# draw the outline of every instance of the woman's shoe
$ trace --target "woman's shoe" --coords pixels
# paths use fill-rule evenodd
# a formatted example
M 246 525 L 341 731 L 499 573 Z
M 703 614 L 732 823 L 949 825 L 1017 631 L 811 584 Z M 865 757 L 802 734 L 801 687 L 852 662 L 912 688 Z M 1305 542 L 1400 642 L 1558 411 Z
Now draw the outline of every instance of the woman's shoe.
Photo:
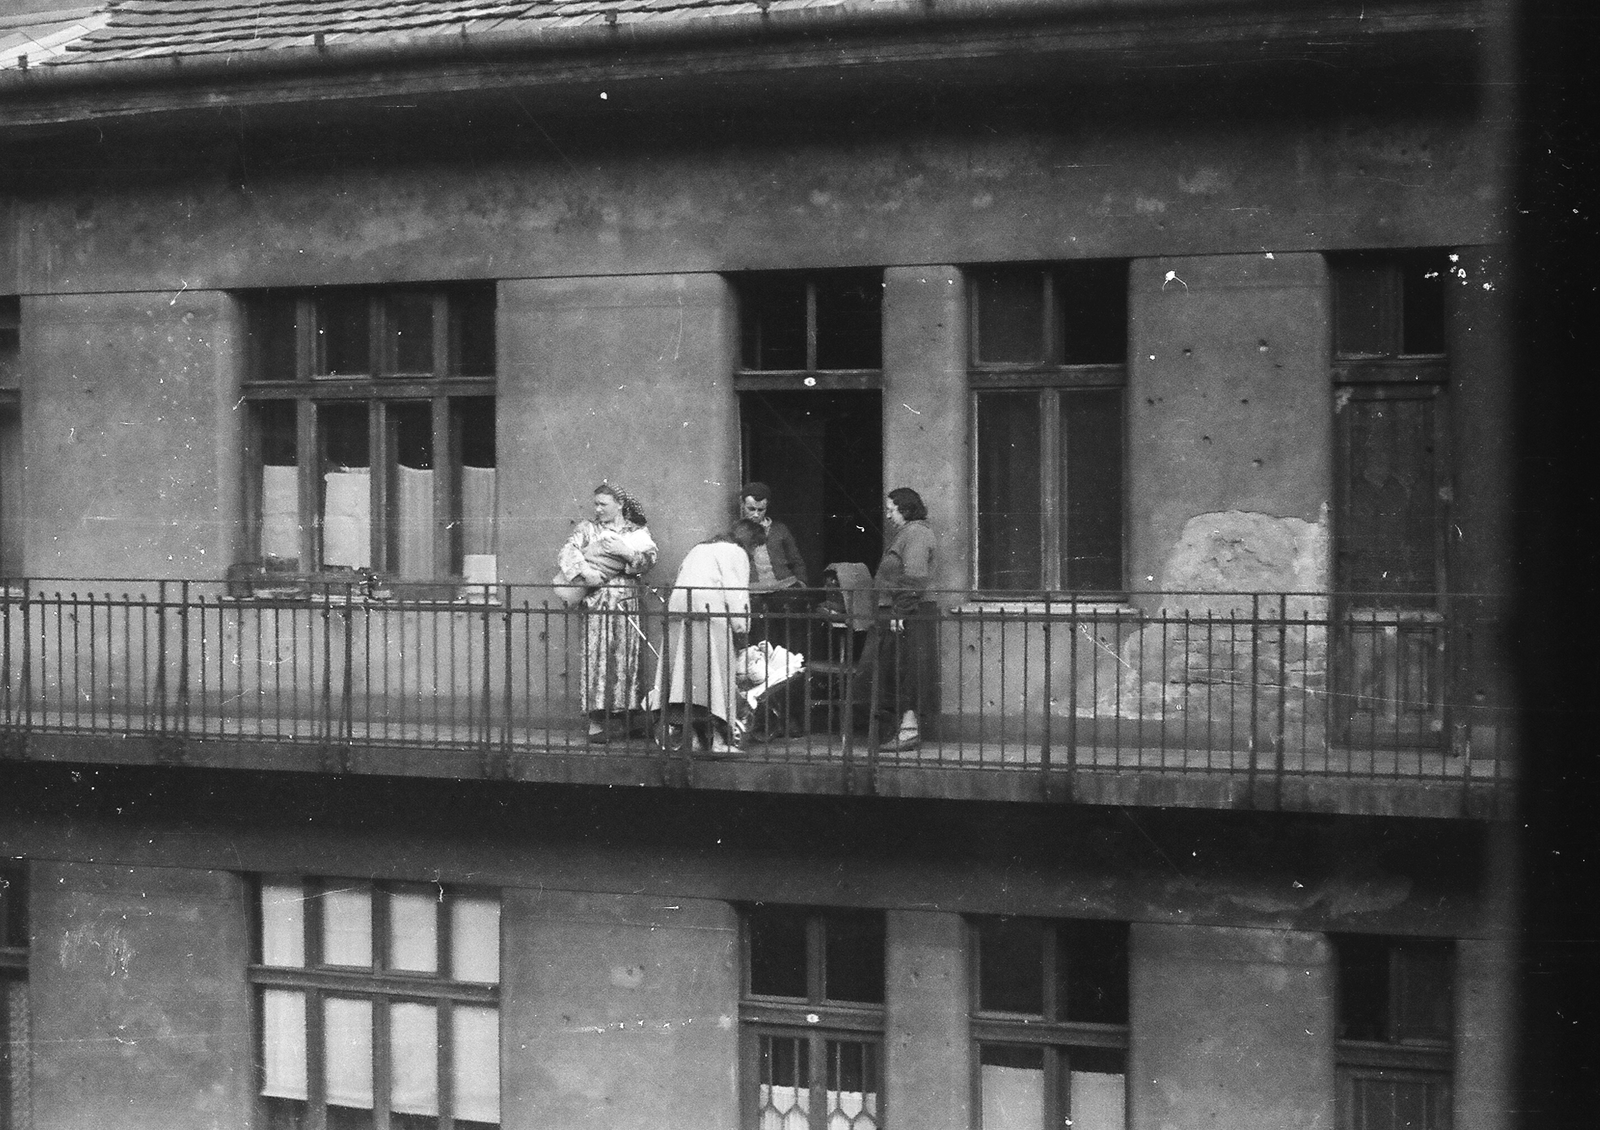
M 880 744 L 878 748 L 879 752 L 908 752 L 920 749 L 920 734 L 916 732 L 899 734 L 893 739 Z

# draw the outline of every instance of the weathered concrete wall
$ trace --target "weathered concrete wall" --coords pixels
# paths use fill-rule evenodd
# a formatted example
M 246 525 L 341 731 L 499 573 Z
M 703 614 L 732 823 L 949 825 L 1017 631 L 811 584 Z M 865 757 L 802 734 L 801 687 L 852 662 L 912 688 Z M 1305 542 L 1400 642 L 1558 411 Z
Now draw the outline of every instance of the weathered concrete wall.
M 1255 590 L 1324 589 L 1328 583 L 1325 528 L 1332 481 L 1328 369 L 1328 295 L 1325 263 L 1319 254 L 1265 254 L 1204 258 L 1163 258 L 1136 261 L 1130 268 L 1129 331 L 1129 578 L 1136 587 Z
M 607 479 L 633 492 L 644 508 L 662 556 L 649 581 L 669 585 L 685 552 L 703 538 L 727 527 L 730 494 L 737 490 L 739 469 L 737 402 L 729 383 L 736 359 L 733 296 L 725 280 L 713 274 L 502 282 L 499 303 L 498 453 L 500 486 L 499 558 L 502 581 L 547 583 L 555 570 L 555 555 L 576 520 L 592 516 L 591 489 Z
M 883 318 L 884 491 L 908 485 L 919 492 L 927 506 L 938 544 L 936 589 L 954 590 L 969 585 L 970 505 L 968 491 L 966 353 L 966 299 L 961 272 L 955 267 L 893 268 L 885 272 Z
M 1465 108 L 1418 108 L 1372 117 L 1336 113 L 1326 104 L 1303 116 L 1230 110 L 1190 120 L 1154 95 L 1140 111 L 1122 109 L 1131 96 L 1122 90 L 1101 100 L 1078 93 L 1019 104 L 903 110 L 899 121 L 831 119 L 824 138 L 811 122 L 770 115 L 736 126 L 652 117 L 650 107 L 609 107 L 618 116 L 542 121 L 537 135 L 520 118 L 386 141 L 382 132 L 314 141 L 274 161 L 270 143 L 247 144 L 243 170 L 229 174 L 188 152 L 128 157 L 138 183 L 63 177 L 59 192 L 32 192 L 18 204 L 20 291 L 42 293 L 514 277 L 1226 253 L 1251 249 L 1478 244 L 1497 238 L 1498 211 L 1481 172 L 1487 139 Z M 183 182 L 147 172 L 188 164 Z
M 91 1125 L 141 1130 L 225 1130 L 247 1124 L 254 1086 L 250 994 L 244 978 L 249 946 L 243 882 L 227 872 L 49 862 L 30 868 L 32 956 L 29 973 L 33 1020 L 33 1104 L 37 1130 L 72 1130 Z
M 32 576 L 217 577 L 231 561 L 238 530 L 240 490 L 236 309 L 224 294 L 190 291 L 24 299 L 22 410 L 26 512 L 24 567 Z
M 554 1126 L 603 1130 L 693 1129 L 737 1125 L 738 928 L 733 907 L 708 901 L 510 889 L 503 893 L 502 1056 L 502 1124 L 509 1130 Z
M 1516 1030 L 1516 988 L 1521 974 L 1512 943 L 1506 939 L 1466 939 L 1456 942 L 1455 1038 L 1456 1042 L 1453 1126 L 1458 1130 L 1504 1130 L 1512 1124 L 1517 1103 L 1513 1066 L 1513 1036 Z
M 1131 932 L 1129 1108 L 1130 1125 L 1153 1130 L 1183 1130 L 1226 1126 L 1321 1129 L 1333 1126 L 1335 1093 L 1333 1058 L 1334 991 L 1330 947 L 1323 937 L 1312 934 L 1135 923 Z
M 887 920 L 885 1109 L 894 1124 L 937 1130 L 966 1130 L 971 1125 L 970 1046 L 968 1020 L 970 1001 L 965 925 L 960 915 L 912 910 L 891 912 Z

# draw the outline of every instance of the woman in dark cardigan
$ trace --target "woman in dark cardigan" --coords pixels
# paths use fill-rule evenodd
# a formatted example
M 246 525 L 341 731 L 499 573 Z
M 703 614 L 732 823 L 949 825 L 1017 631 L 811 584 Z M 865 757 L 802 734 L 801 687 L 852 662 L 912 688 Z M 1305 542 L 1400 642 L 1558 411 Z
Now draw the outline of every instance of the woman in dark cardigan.
M 922 723 L 937 713 L 939 687 L 937 653 L 937 606 L 927 595 L 937 566 L 935 540 L 921 496 L 911 488 L 899 487 L 886 495 L 885 511 L 889 526 L 887 545 L 874 578 L 879 620 L 877 652 L 880 714 L 884 715 L 883 732 L 895 725 L 894 735 L 878 747 L 885 752 L 904 752 L 920 748 Z

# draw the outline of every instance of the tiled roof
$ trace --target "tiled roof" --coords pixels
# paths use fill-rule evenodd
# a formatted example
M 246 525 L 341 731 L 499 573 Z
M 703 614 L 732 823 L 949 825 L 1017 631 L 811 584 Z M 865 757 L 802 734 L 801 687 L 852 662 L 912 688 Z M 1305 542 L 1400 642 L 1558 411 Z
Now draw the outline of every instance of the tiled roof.
M 816 8 L 870 7 L 874 0 L 772 0 L 764 6 L 755 0 L 123 0 L 105 6 L 97 24 L 72 38 L 51 62 L 99 62 L 174 55 L 198 55 L 259 51 L 288 46 L 311 46 L 319 35 L 325 45 L 397 40 L 414 41 L 430 37 L 567 27 L 615 20 L 617 24 L 684 20 Z
M 59 57 L 69 50 L 75 42 L 104 27 L 109 22 L 111 3 L 103 2 L 98 4 L 18 15 L 0 16 L 0 69 L 37 65 Z

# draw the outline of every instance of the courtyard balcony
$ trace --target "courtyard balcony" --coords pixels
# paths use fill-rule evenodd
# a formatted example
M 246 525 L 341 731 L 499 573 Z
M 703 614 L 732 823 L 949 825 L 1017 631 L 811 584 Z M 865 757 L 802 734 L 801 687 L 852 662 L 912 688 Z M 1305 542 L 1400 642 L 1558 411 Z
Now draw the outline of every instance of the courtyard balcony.
M 616 625 L 638 639 L 640 697 L 615 705 L 595 736 L 580 704 L 585 634 L 603 626 L 603 615 L 565 606 L 548 586 L 405 587 L 369 578 L 276 578 L 272 586 L 204 581 L 12 581 L 0 605 L 0 757 L 82 763 L 152 764 L 799 793 L 1491 818 L 1509 813 L 1516 771 L 1508 708 L 1464 693 L 1473 664 L 1460 606 L 1481 626 L 1494 602 L 1460 595 L 1423 608 L 1382 607 L 1353 593 L 1132 593 L 1114 603 L 1058 599 L 981 601 L 966 593 L 938 594 L 939 613 L 920 628 L 937 650 L 938 675 L 917 749 L 879 750 L 894 733 L 877 646 L 898 629 L 873 608 L 818 590 L 796 610 L 757 617 L 751 627 L 735 749 L 714 755 L 668 733 L 648 692 L 669 639 L 665 588 L 646 589 L 639 617 Z

